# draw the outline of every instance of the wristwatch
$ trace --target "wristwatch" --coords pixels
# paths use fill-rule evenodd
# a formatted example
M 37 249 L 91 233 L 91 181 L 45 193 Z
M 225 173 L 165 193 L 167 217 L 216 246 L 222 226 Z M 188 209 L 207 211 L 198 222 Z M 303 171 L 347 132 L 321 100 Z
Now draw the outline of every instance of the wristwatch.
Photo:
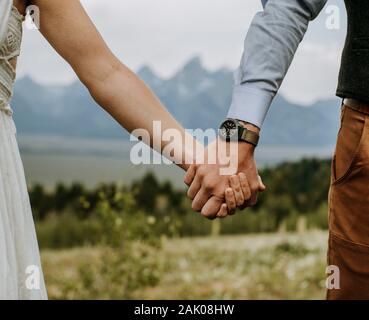
M 243 125 L 242 125 L 240 121 L 236 119 L 226 119 L 221 125 L 219 129 L 219 137 L 227 141 L 243 141 L 251 144 L 257 147 L 259 140 L 259 135 L 258 133 L 248 129 Z

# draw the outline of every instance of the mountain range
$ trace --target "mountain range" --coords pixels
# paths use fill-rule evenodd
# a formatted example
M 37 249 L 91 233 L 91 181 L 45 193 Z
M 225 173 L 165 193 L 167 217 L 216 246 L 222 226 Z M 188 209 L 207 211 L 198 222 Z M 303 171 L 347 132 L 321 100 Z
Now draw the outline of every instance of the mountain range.
M 35 82 L 29 77 L 23 77 L 16 82 L 14 96 L 12 102 L 18 133 L 23 135 L 34 134 L 87 138 L 119 138 L 128 139 L 128 135 L 105 111 L 98 107 L 82 84 L 77 81 L 68 86 L 43 86 Z M 199 128 L 205 129 L 210 128 L 216 129 L 226 116 L 231 99 L 233 80 L 233 72 L 224 68 L 214 71 L 210 71 L 205 68 L 199 58 L 195 57 L 187 62 L 178 72 L 168 79 L 161 78 L 148 66 L 142 67 L 137 73 L 151 88 L 158 96 L 173 116 L 185 127 L 190 129 Z M 329 146 L 334 145 L 339 124 L 339 102 L 337 98 L 325 101 L 320 101 L 308 107 L 294 104 L 278 95 L 274 101 L 266 120 L 262 132 L 262 145 L 292 145 Z

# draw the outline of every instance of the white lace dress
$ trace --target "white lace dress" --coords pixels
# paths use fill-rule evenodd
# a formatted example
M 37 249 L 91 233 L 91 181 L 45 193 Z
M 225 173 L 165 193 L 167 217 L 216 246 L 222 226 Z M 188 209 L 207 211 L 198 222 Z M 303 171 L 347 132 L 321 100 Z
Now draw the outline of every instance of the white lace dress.
M 16 131 L 9 102 L 12 94 L 15 72 L 9 61 L 19 55 L 22 33 L 22 17 L 14 6 L 9 20 L 7 37 L 0 45 L 0 299 L 47 299 L 47 295 L 42 272 L 39 252 L 23 167 L 16 139 Z

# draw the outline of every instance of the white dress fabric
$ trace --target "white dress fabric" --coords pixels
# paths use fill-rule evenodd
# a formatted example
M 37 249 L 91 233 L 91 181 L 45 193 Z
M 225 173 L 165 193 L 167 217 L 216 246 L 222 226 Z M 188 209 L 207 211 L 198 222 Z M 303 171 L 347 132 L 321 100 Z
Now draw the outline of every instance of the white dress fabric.
M 3 43 L 0 43 L 0 299 L 19 299 L 23 300 L 36 299 L 47 299 L 46 291 L 41 267 L 39 251 L 23 167 L 16 139 L 16 131 L 12 116 L 12 111 L 9 105 L 15 78 L 15 71 L 9 61 L 19 55 L 22 33 L 22 26 L 23 16 L 19 14 L 16 8 L 12 7 L 8 25 L 8 31 Z

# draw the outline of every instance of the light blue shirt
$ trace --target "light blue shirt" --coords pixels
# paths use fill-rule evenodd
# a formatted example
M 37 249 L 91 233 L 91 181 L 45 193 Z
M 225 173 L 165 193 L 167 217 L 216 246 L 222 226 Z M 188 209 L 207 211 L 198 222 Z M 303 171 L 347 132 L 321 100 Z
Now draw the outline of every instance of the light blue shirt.
M 271 104 L 280 87 L 292 61 L 297 49 L 307 30 L 309 22 L 316 18 L 328 0 L 261 0 L 264 11 L 257 13 L 252 22 L 245 40 L 244 51 L 240 66 L 235 73 L 235 83 L 231 105 L 229 110 L 228 117 L 245 121 L 261 127 Z

